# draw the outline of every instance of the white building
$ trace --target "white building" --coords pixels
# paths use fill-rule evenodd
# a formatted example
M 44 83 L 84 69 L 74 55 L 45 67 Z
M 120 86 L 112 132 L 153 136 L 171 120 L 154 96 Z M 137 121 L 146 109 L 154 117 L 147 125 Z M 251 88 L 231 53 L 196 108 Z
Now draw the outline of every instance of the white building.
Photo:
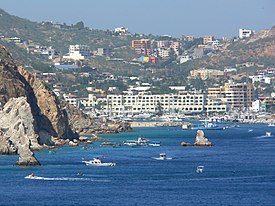
M 170 49 L 166 49 L 160 48 L 158 50 L 158 56 L 162 57 L 163 58 L 169 57 L 170 55 Z
M 65 59 L 80 60 L 84 60 L 86 58 L 90 57 L 91 55 L 90 51 L 89 46 L 85 45 L 70 45 L 69 49 L 69 53 L 66 55 L 62 57 Z
M 181 64 L 186 62 L 192 59 L 191 58 L 189 55 L 182 55 L 184 56 L 180 56 L 179 59 L 179 63 Z
M 86 105 L 82 104 L 88 108 L 91 108 L 98 104 L 99 101 L 103 102 L 103 113 L 111 115 L 130 114 L 151 113 L 155 113 L 159 111 L 159 107 L 161 106 L 162 110 L 167 112 L 172 111 L 180 111 L 184 113 L 199 113 L 203 112 L 205 99 L 204 95 L 199 93 L 189 93 L 187 92 L 179 94 L 166 94 L 154 95 L 148 92 L 140 92 L 136 94 L 128 92 L 128 94 L 124 95 L 109 95 L 105 98 L 99 98 L 92 94 L 89 95 L 89 100 Z
M 128 28 L 122 27 L 118 27 L 114 29 L 114 32 L 117 33 L 127 33 L 128 32 Z
M 255 31 L 246 29 L 239 29 L 239 38 L 241 39 L 249 37 L 253 34 L 255 33 Z

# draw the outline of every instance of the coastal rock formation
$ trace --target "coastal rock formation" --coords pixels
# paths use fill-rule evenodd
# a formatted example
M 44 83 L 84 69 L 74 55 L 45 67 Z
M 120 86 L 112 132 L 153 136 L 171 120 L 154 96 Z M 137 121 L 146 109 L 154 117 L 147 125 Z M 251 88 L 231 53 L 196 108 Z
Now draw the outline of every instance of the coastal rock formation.
M 186 142 L 181 142 L 181 146 L 213 146 L 213 144 L 204 136 L 204 132 L 201 130 L 197 130 L 196 139 L 195 138 L 195 143 L 193 144 Z
M 198 130 L 197 132 L 196 139 L 194 145 L 195 146 L 213 146 L 213 144 L 204 136 L 204 132 L 202 130 Z
M 30 86 L 33 92 L 36 103 L 40 111 L 36 115 L 40 116 L 38 119 L 39 128 L 40 132 L 40 142 L 43 143 L 47 142 L 50 136 L 62 138 L 68 138 L 70 139 L 77 138 L 76 134 L 72 132 L 71 128 L 69 126 L 69 122 L 67 116 L 66 110 L 62 106 L 54 92 L 45 86 L 41 80 L 37 79 L 31 74 L 22 67 L 18 67 L 18 71 L 24 78 Z M 46 131 L 49 135 L 48 136 L 44 135 Z
M 2 111 L 0 111 L 0 154 L 19 154 L 19 160 L 16 164 L 25 166 L 32 165 L 41 165 L 34 156 L 31 150 L 35 150 L 43 148 L 38 144 L 38 135 L 35 130 L 34 125 L 34 119 L 32 115 L 31 108 L 28 102 L 26 97 L 21 97 L 17 98 L 11 98 L 5 105 Z

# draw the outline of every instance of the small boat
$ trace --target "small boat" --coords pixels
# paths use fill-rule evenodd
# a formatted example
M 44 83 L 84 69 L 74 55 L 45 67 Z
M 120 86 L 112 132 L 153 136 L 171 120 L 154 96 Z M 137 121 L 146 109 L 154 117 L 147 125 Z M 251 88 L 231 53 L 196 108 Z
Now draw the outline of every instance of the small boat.
M 203 173 L 204 169 L 204 166 L 198 166 L 196 170 L 197 173 Z
M 254 129 L 249 129 L 248 132 L 252 132 L 253 130 Z
M 148 146 L 157 147 L 161 146 L 161 143 L 159 142 L 150 142 L 148 145 Z
M 99 158 L 95 158 L 92 160 L 87 160 L 89 161 L 83 160 L 82 162 L 86 164 L 86 166 L 114 166 L 117 164 L 115 163 L 103 163 Z
M 173 158 L 168 158 L 166 155 L 166 153 L 160 153 L 159 157 L 153 157 L 154 159 L 159 160 L 170 160 Z
M 268 126 L 271 127 L 275 127 L 275 123 L 269 123 Z
M 265 136 L 267 137 L 271 137 L 272 135 L 272 133 L 270 132 L 266 132 Z
M 114 146 L 115 144 L 111 142 L 104 142 L 100 144 L 103 146 Z
M 34 178 L 38 177 L 33 174 L 35 173 L 31 173 L 31 174 L 25 177 L 25 179 L 36 179 Z
M 124 142 L 123 141 L 123 145 L 129 146 L 133 147 L 138 146 L 137 142 L 134 140 L 128 140 Z

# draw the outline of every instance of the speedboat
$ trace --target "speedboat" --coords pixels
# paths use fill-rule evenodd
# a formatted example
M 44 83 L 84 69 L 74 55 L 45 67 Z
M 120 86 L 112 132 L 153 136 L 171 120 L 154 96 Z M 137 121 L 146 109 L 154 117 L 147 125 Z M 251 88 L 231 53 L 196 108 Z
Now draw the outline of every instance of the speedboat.
M 268 126 L 271 127 L 275 127 L 275 123 L 269 123 Z
M 117 164 L 115 163 L 110 163 L 112 162 L 108 163 L 104 163 L 98 158 L 94 158 L 93 160 L 89 160 L 87 161 L 85 160 L 81 161 L 87 165 L 85 166 L 114 166 Z
M 265 136 L 270 137 L 272 136 L 272 133 L 270 132 L 266 132 Z
M 154 157 L 154 159 L 159 160 L 170 160 L 173 158 L 168 158 L 166 155 L 166 153 L 160 153 L 159 157 Z
M 34 173 L 31 173 L 31 174 L 23 178 L 28 179 L 33 179 L 40 180 L 44 178 L 34 175 Z
M 204 169 L 204 166 L 198 166 L 196 170 L 197 173 L 203 173 Z

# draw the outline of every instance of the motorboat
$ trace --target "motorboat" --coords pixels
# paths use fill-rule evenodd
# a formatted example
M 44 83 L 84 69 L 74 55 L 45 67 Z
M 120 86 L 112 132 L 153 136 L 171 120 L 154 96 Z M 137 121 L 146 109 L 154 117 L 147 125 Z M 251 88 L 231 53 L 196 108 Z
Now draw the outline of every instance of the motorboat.
M 95 158 L 92 160 L 83 160 L 82 162 L 86 164 L 86 166 L 114 166 L 117 164 L 115 163 L 110 163 L 112 162 L 108 163 L 103 163 L 100 158 Z
M 150 143 L 150 139 L 149 141 L 148 139 L 139 137 L 136 142 L 137 142 L 138 145 L 144 146 L 149 144 Z
M 204 166 L 197 166 L 196 172 L 199 173 L 203 173 L 204 169 Z
M 270 137 L 272 136 L 272 133 L 270 132 L 266 132 L 265 136 Z
M 159 142 L 150 142 L 148 145 L 148 146 L 157 147 L 161 146 L 161 143 Z
M 37 179 L 37 176 L 34 175 L 34 173 L 33 173 L 29 174 L 29 175 L 24 178 L 26 179 Z
M 149 140 L 148 139 L 139 137 L 137 140 L 128 140 L 124 142 L 123 141 L 123 145 L 135 147 L 136 146 L 159 146 L 156 144 L 155 144 Z M 150 144 L 154 144 L 155 145 L 150 145 Z M 160 147 L 160 142 L 159 144 Z
M 275 127 L 275 123 L 269 123 L 268 126 L 271 127 Z
M 128 140 L 124 142 L 123 141 L 123 145 L 129 146 L 133 147 L 138 146 L 137 142 L 134 140 Z
M 203 123 L 205 124 L 195 125 L 182 125 L 182 129 L 187 130 L 225 130 L 226 128 L 225 126 L 214 124 L 216 123 L 208 122 Z
M 166 155 L 166 153 L 160 153 L 159 157 L 153 157 L 154 159 L 159 160 L 170 160 L 173 158 L 168 158 Z

